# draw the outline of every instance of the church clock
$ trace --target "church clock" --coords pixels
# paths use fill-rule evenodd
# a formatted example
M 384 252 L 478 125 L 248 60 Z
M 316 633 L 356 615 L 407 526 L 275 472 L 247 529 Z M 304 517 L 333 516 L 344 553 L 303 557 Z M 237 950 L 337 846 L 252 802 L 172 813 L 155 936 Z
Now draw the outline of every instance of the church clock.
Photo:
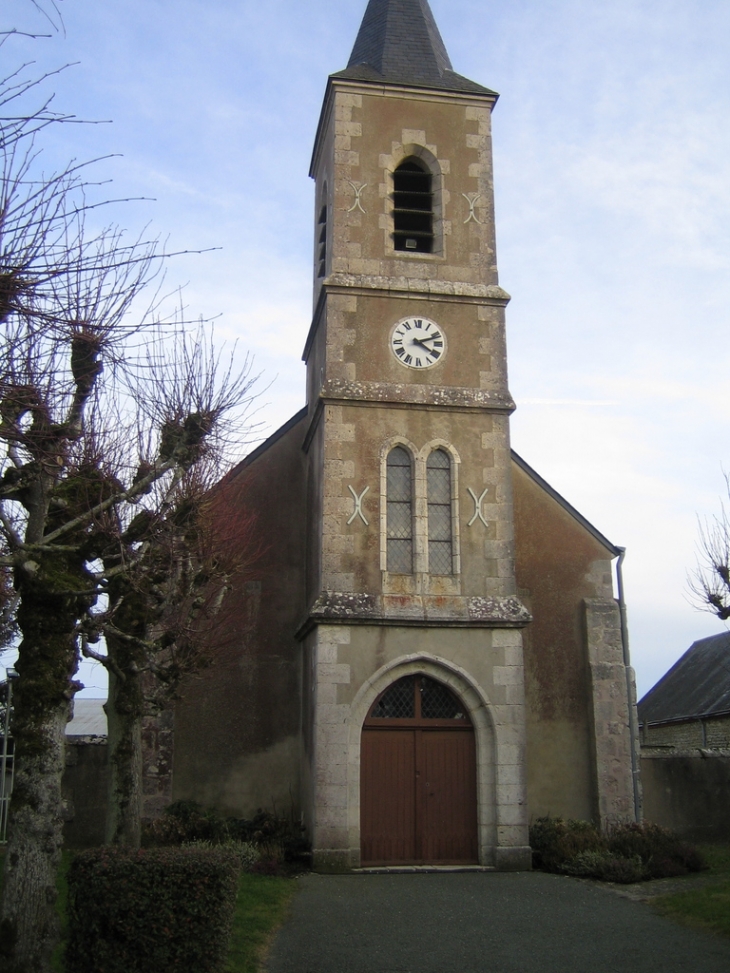
M 423 317 L 408 317 L 397 322 L 390 333 L 390 347 L 393 354 L 401 364 L 409 368 L 420 369 L 433 367 L 441 361 L 447 350 L 446 338 L 443 328 L 430 319 Z

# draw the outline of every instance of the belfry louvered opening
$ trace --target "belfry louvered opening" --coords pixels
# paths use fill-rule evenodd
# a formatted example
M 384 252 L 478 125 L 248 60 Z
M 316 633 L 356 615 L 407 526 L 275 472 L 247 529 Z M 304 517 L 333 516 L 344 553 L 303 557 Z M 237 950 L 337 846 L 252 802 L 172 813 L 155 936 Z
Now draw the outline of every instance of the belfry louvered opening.
M 433 209 L 432 175 L 423 165 L 412 159 L 407 159 L 393 173 L 394 187 L 393 196 L 394 250 L 428 253 L 433 251 L 434 236 L 433 227 L 434 218 Z
M 430 453 L 427 463 L 428 548 L 428 569 L 431 574 L 447 575 L 453 572 L 452 500 L 451 479 L 451 459 L 444 449 L 437 449 Z
M 395 573 L 409 574 L 413 572 L 413 516 L 412 459 L 407 450 L 399 446 L 390 451 L 387 458 L 387 571 Z
M 317 274 L 318 278 L 324 278 L 326 271 L 327 243 L 327 206 L 326 203 L 321 206 L 317 227 L 318 234 L 317 245 L 317 262 L 318 270 Z

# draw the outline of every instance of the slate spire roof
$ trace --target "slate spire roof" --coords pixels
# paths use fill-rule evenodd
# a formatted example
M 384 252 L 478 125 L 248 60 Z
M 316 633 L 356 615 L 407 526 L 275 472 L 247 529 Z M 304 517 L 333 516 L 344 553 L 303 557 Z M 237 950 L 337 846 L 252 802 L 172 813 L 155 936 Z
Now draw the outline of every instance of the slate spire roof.
M 467 92 L 493 94 L 490 90 L 455 73 L 427 0 L 369 0 L 365 14 L 346 70 L 336 73 L 333 77 Z

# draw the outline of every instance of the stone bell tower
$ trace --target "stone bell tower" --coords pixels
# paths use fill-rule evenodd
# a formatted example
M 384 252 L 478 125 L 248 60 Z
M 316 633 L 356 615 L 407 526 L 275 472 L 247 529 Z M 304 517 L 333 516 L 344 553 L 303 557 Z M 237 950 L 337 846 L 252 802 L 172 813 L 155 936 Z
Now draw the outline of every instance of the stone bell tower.
M 308 428 L 304 442 L 308 466 L 308 618 L 298 633 L 304 644 L 304 804 L 318 866 L 338 868 L 379 861 L 471 861 L 504 868 L 529 867 L 524 759 L 524 697 L 521 629 L 531 618 L 516 596 L 508 415 L 515 408 L 508 389 L 504 313 L 509 297 L 497 284 L 490 119 L 498 94 L 455 73 L 426 0 L 370 0 L 347 68 L 329 77 L 310 169 L 316 185 L 314 256 L 314 315 L 304 354 L 308 376 Z M 398 743 L 407 725 L 395 718 L 391 736 L 378 735 L 377 757 L 364 756 L 365 725 L 388 729 L 377 721 L 378 702 L 401 679 L 421 692 L 446 693 L 453 711 L 442 726 L 446 756 L 419 756 L 422 747 L 434 745 L 436 724 L 413 723 L 416 743 Z M 429 844 L 428 831 L 462 810 L 448 807 L 448 793 L 458 786 L 434 768 L 453 763 L 447 731 L 460 720 L 474 729 L 473 756 L 463 757 L 474 796 L 474 816 L 454 827 L 474 834 L 450 849 Z M 396 764 L 403 759 L 408 780 L 401 804 L 380 822 L 367 818 L 366 806 L 383 807 Z M 414 837 L 399 833 L 396 817 L 414 814 Z

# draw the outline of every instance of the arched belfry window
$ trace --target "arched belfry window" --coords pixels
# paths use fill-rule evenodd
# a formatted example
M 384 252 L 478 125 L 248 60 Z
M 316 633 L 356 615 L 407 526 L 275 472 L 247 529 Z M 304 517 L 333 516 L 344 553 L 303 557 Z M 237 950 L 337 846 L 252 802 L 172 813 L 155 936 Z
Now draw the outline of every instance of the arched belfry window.
M 427 253 L 433 252 L 434 233 L 433 228 L 434 218 L 433 209 L 432 175 L 423 164 L 411 158 L 404 161 L 393 173 L 394 187 L 393 196 L 394 250 Z
M 387 478 L 387 566 L 388 572 L 409 574 L 413 572 L 413 483 L 412 460 L 408 451 L 401 446 L 397 446 L 388 453 L 386 466 Z
M 451 478 L 451 459 L 444 449 L 436 449 L 429 454 L 427 462 L 428 553 L 428 569 L 430 574 L 446 575 L 453 573 L 452 489 Z

